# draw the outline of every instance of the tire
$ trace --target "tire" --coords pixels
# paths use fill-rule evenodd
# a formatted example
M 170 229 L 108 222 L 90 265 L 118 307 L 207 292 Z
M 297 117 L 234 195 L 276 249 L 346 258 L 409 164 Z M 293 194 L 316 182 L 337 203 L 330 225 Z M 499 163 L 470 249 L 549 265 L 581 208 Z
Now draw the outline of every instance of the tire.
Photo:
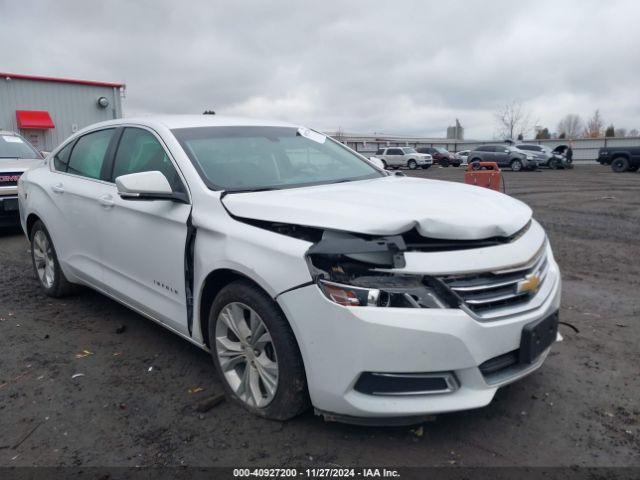
M 214 365 L 224 387 L 227 397 L 250 412 L 262 417 L 274 420 L 287 420 L 305 411 L 310 405 L 307 389 L 305 372 L 299 349 L 292 331 L 285 317 L 271 298 L 261 290 L 247 281 L 240 280 L 232 283 L 223 288 L 215 298 L 209 314 L 209 339 Z M 258 346 L 252 343 L 250 329 L 252 325 L 257 325 L 258 320 L 265 329 L 258 337 L 270 336 L 270 340 Z M 242 340 L 231 331 L 228 321 L 235 325 L 236 331 L 250 333 Z M 243 389 L 243 381 L 256 387 Z M 239 323 L 233 322 L 232 318 L 240 319 Z M 225 362 L 226 372 L 220 362 Z M 233 367 L 229 369 L 229 363 L 234 363 Z
M 547 166 L 551 169 L 555 170 L 559 168 L 559 161 L 556 159 L 550 159 Z
M 431 165 L 423 165 L 421 168 L 425 170 L 430 168 Z
M 30 234 L 31 250 L 31 257 L 35 275 L 41 287 L 48 296 L 55 298 L 60 298 L 72 294 L 76 290 L 75 285 L 68 281 L 61 268 L 58 260 L 56 251 L 50 236 L 46 228 L 39 219 L 33 226 Z
M 629 167 L 629 163 L 627 158 L 623 157 L 617 157 L 612 160 L 611 167 L 613 171 L 617 173 L 621 173 L 627 171 Z
M 449 160 L 445 159 L 444 159 L 439 162 L 439 163 L 441 166 L 446 168 L 450 166 L 450 164 Z
M 510 167 L 512 171 L 517 172 L 521 171 L 523 169 L 523 165 L 521 160 L 517 159 L 513 159 L 510 163 Z
M 410 159 L 407 163 L 407 167 L 412 170 L 415 170 L 417 167 L 417 163 L 414 159 Z
M 456 168 L 461 166 L 461 162 L 456 162 L 451 164 L 455 167 L 456 167 Z
M 382 160 L 381 161 L 383 165 L 383 167 L 385 170 L 388 169 L 388 165 L 387 165 L 386 161 Z
M 468 163 L 479 162 L 481 162 L 481 159 L 479 158 L 473 158 L 472 160 L 468 161 Z

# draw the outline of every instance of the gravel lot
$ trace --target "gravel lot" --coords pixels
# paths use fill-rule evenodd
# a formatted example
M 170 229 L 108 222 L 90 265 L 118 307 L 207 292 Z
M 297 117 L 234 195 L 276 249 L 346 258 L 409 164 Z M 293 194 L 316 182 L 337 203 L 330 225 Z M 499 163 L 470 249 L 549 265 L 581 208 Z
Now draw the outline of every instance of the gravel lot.
M 523 381 L 501 389 L 489 407 L 468 412 L 442 415 L 418 428 L 365 428 L 324 422 L 310 412 L 285 424 L 259 419 L 227 401 L 202 414 L 195 407 L 205 399 L 222 391 L 208 354 L 103 296 L 87 290 L 62 302 L 45 297 L 39 290 L 31 268 L 27 242 L 19 230 L 0 233 L 0 454 L 0 465 L 132 466 L 137 465 L 270 465 L 275 466 L 320 465 L 464 465 L 576 465 L 609 466 L 640 465 L 640 324 L 640 174 L 613 174 L 607 167 L 579 166 L 572 171 L 506 172 L 507 192 L 528 203 L 547 230 L 564 275 L 564 295 L 561 319 L 579 328 L 579 333 L 561 325 L 565 341 L 556 345 L 543 368 Z M 414 174 L 430 178 L 463 181 L 462 169 L 434 168 Z

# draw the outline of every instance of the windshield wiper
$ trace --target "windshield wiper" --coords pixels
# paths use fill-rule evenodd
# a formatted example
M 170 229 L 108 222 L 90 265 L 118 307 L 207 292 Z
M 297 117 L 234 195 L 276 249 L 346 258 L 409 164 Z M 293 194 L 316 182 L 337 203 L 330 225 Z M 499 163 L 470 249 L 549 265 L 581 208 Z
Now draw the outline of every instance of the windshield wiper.
M 223 191 L 221 195 L 221 199 L 222 198 L 228 194 L 241 193 L 248 193 L 268 191 L 276 190 L 280 190 L 282 188 L 276 187 L 261 187 L 259 188 L 234 189 L 228 189 Z

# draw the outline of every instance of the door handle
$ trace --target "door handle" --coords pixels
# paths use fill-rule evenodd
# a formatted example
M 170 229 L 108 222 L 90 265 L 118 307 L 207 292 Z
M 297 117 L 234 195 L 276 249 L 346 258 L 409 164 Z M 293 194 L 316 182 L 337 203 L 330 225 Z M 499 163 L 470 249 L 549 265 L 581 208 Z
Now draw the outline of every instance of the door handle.
M 99 203 L 105 208 L 109 208 L 114 207 L 115 203 L 111 194 L 107 194 L 100 196 L 98 199 Z
M 62 183 L 60 183 L 51 187 L 51 188 L 54 193 L 61 194 L 65 191 L 63 186 Z

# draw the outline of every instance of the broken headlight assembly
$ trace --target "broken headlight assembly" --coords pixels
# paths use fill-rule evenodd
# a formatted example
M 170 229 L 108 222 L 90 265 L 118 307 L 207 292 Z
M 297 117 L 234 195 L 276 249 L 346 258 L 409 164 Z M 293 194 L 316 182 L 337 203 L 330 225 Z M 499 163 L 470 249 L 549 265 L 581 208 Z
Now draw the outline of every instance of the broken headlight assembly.
M 458 303 L 451 292 L 435 278 L 418 275 L 401 274 L 388 270 L 405 267 L 403 252 L 406 248 L 401 236 L 365 238 L 350 234 L 325 231 L 322 240 L 311 247 L 306 255 L 312 277 L 327 298 L 337 304 L 348 307 L 431 308 L 449 308 Z

